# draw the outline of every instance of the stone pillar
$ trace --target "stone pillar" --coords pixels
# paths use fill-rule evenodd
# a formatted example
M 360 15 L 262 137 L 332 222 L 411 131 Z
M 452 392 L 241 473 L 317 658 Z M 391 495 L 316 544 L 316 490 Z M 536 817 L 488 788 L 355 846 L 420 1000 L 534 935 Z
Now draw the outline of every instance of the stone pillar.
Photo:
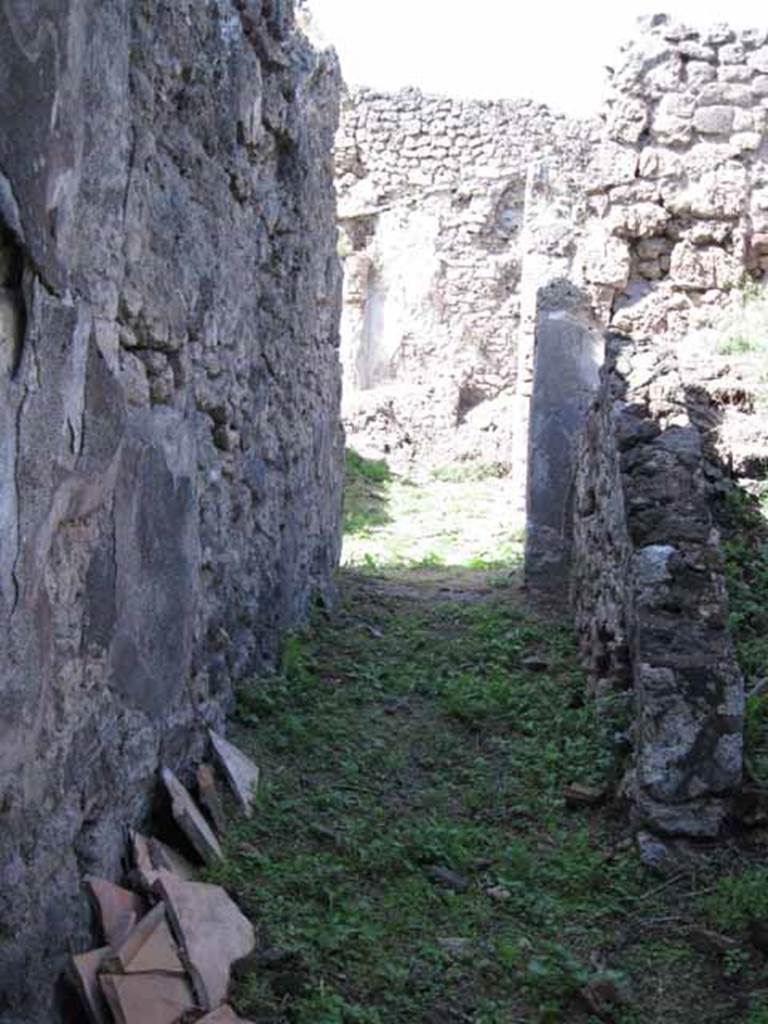
M 565 598 L 569 590 L 571 552 L 573 533 L 573 497 L 577 444 L 585 423 L 587 411 L 599 387 L 599 371 L 603 356 L 603 338 L 593 321 L 587 300 L 580 291 L 567 281 L 554 281 L 538 292 L 533 384 L 529 433 L 525 563 L 526 582 L 535 592 Z

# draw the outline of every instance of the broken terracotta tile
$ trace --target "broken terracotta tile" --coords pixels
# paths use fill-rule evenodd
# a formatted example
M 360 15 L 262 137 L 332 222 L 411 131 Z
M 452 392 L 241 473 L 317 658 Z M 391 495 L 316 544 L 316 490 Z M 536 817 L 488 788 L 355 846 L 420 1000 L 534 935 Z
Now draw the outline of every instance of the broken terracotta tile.
M 164 904 L 160 902 L 145 916 L 131 932 L 120 947 L 106 961 L 107 970 L 117 973 L 146 973 L 159 972 L 184 976 L 186 972 L 178 954 L 178 950 L 169 927 Z
M 229 1005 L 224 1005 L 213 1011 L 197 1021 L 197 1024 L 251 1024 L 253 1023 L 237 1016 Z
M 226 1000 L 232 964 L 248 955 L 256 945 L 253 926 L 221 887 L 205 883 L 185 882 L 169 872 L 161 872 L 154 890 L 165 902 L 175 934 L 183 949 L 196 994 L 203 1009 L 211 1010 Z
M 144 903 L 138 895 L 107 880 L 92 876 L 86 876 L 84 880 L 90 897 L 100 922 L 105 942 L 112 947 L 120 945 L 144 913 Z
M 131 832 L 130 845 L 131 858 L 134 868 L 129 877 L 132 885 L 143 892 L 150 892 L 157 877 L 157 870 L 154 866 L 151 858 L 148 838 L 137 832 Z
M 172 802 L 172 812 L 175 820 L 201 858 L 207 863 L 223 859 L 223 852 L 213 832 L 189 793 L 170 769 L 162 768 L 162 778 Z
M 153 837 L 149 839 L 149 848 L 154 870 L 169 870 L 185 880 L 194 880 L 196 872 L 194 866 L 181 854 L 163 842 Z
M 140 874 L 154 870 L 149 849 L 149 840 L 137 830 L 130 833 L 131 845 L 131 854 L 134 867 Z
M 177 1024 L 185 1013 L 196 1007 L 194 996 L 188 981 L 183 978 L 162 974 L 131 974 L 127 975 L 101 974 L 99 978 L 102 989 L 111 1009 L 117 1024 Z
M 222 835 L 226 829 L 226 820 L 221 799 L 217 788 L 213 768 L 210 764 L 201 763 L 196 772 L 199 799 L 217 831 Z
M 98 982 L 98 969 L 110 951 L 109 946 L 92 951 L 73 956 L 69 964 L 69 974 L 76 988 L 90 1021 L 94 1024 L 108 1024 L 110 1019 L 108 1009 Z
M 209 734 L 214 751 L 232 789 L 246 816 L 251 817 L 254 796 L 259 780 L 259 769 L 253 761 L 232 744 L 217 734 L 213 730 L 209 730 Z

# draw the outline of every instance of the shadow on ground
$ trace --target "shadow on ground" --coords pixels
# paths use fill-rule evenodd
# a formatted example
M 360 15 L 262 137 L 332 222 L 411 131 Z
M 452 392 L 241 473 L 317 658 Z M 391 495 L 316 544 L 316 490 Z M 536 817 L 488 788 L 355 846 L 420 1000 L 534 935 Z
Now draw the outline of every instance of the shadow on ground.
M 345 481 L 343 525 L 345 534 L 352 536 L 363 534 L 373 528 L 382 526 L 392 521 L 389 511 L 389 490 L 393 475 L 385 461 L 366 459 L 350 447 L 345 454 Z

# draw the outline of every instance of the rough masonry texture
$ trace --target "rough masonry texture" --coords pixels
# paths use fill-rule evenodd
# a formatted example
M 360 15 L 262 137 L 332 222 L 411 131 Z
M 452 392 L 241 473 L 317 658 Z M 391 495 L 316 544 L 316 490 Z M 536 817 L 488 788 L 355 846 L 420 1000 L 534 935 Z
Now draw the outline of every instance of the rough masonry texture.
M 326 593 L 337 557 L 341 462 L 338 342 L 340 284 L 332 180 L 332 144 L 339 104 L 336 57 L 315 51 L 297 28 L 291 2 L 275 0 L 3 0 L 0 7 L 0 331 L 3 389 L 0 476 L 0 1018 L 4 1024 L 57 1020 L 53 978 L 68 948 L 85 948 L 90 924 L 80 886 L 83 872 L 116 873 L 126 825 L 148 813 L 158 763 L 182 767 L 206 724 L 219 724 L 234 679 L 273 657 L 279 632 L 302 616 L 313 594 Z
M 579 449 L 574 521 L 576 557 L 573 581 L 577 620 L 597 698 L 610 706 L 628 688 L 634 688 L 633 765 L 625 784 L 636 820 L 664 832 L 698 836 L 716 836 L 727 814 L 727 797 L 734 794 L 742 778 L 743 684 L 726 629 L 726 599 L 718 535 L 711 510 L 711 477 L 699 427 L 690 413 L 693 404 L 690 387 L 677 362 L 673 348 L 610 334 L 601 390 L 589 416 Z
M 633 749 L 624 786 L 639 824 L 674 834 L 716 835 L 741 780 L 743 683 L 727 636 L 727 609 L 713 499 L 722 485 L 746 418 L 718 397 L 728 389 L 708 358 L 722 316 L 739 305 L 744 281 L 760 282 L 768 273 L 768 32 L 688 29 L 656 15 L 621 55 L 600 120 L 573 122 L 527 102 L 482 103 L 427 97 L 411 89 L 392 96 L 361 89 L 345 102 L 335 157 L 346 277 L 342 338 L 345 385 L 344 413 L 351 443 L 406 470 L 467 459 L 491 463 L 513 476 L 516 498 L 509 519 L 526 510 L 526 579 L 532 593 L 572 600 L 595 695 L 622 718 Z
M 574 590 L 578 623 L 598 694 L 634 687 L 633 765 L 625 784 L 638 820 L 664 832 L 715 836 L 728 815 L 728 801 L 741 781 L 743 684 L 726 631 L 727 608 L 713 502 L 732 455 L 741 413 L 728 411 L 727 366 L 712 373 L 713 338 L 728 308 L 739 307 L 744 282 L 761 282 L 768 271 L 768 32 L 733 32 L 727 26 L 699 32 L 658 16 L 626 51 L 613 79 L 604 135 L 589 175 L 590 215 L 582 246 L 581 284 L 592 297 L 593 310 L 611 330 L 600 393 L 588 416 L 581 447 L 575 497 Z
M 342 345 L 344 369 L 344 415 L 350 443 L 383 456 L 402 468 L 466 459 L 482 459 L 507 472 L 512 465 L 520 339 L 531 338 L 536 304 L 524 299 L 522 281 L 533 281 L 542 259 L 567 274 L 575 251 L 576 230 L 587 210 L 582 178 L 598 126 L 571 121 L 531 101 L 466 101 L 422 95 L 417 89 L 385 94 L 363 89 L 350 94 L 344 102 L 335 152 L 345 281 Z M 530 351 L 521 371 L 530 383 Z

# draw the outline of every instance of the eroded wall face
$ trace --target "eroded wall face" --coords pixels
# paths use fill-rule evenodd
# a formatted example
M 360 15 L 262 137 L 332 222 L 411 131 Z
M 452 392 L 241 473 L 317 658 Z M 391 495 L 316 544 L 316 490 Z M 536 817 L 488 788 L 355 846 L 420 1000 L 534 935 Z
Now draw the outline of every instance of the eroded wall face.
M 88 921 L 79 883 L 83 872 L 113 873 L 118 868 L 125 824 L 147 813 L 157 764 L 182 764 L 206 723 L 219 723 L 235 679 L 273 657 L 279 632 L 302 616 L 313 593 L 327 591 L 338 553 L 341 448 L 338 325 L 340 291 L 331 156 L 339 80 L 334 57 L 315 52 L 297 30 L 290 2 L 159 0 L 6 0 L 0 6 L 0 408 L 0 662 L 0 1021 L 56 1020 L 53 978 L 67 948 L 87 944 Z
M 523 295 L 527 259 L 547 256 L 560 273 L 571 268 L 576 237 L 587 203 L 581 179 L 596 126 L 571 122 L 532 102 L 473 102 L 429 97 L 411 89 L 391 96 L 361 89 L 344 103 L 336 150 L 337 182 L 346 283 L 343 320 L 344 410 L 350 443 L 385 455 L 401 466 L 475 458 L 510 470 L 512 461 L 519 337 L 531 315 Z M 548 180 L 531 183 L 532 165 L 547 165 Z
M 743 683 L 727 633 L 727 606 L 718 534 L 712 512 L 714 495 L 727 474 L 728 432 L 717 427 L 718 370 L 712 364 L 724 311 L 742 308 L 744 286 L 764 283 L 766 272 L 768 157 L 767 121 L 768 32 L 694 31 L 659 15 L 628 48 L 614 76 L 603 143 L 596 152 L 590 176 L 591 215 L 582 247 L 582 279 L 597 312 L 614 332 L 597 402 L 589 413 L 581 444 L 575 503 L 574 595 L 579 628 L 596 692 L 629 726 L 634 748 L 625 787 L 638 821 L 661 831 L 697 836 L 719 833 L 742 773 Z

